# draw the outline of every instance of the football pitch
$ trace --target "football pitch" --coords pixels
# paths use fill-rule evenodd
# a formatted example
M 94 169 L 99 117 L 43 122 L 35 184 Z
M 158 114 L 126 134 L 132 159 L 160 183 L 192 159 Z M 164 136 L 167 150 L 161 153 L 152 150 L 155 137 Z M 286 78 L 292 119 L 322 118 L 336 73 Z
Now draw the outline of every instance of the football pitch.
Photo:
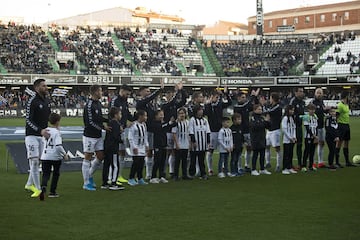
M 82 190 L 82 176 L 80 172 L 68 172 L 61 175 L 58 188 L 60 198 L 47 198 L 42 202 L 37 199 L 31 199 L 29 194 L 23 190 L 27 175 L 17 174 L 14 164 L 10 160 L 10 170 L 5 172 L 5 142 L 0 142 L 0 239 L 74 239 L 78 240 L 125 239 L 218 239 L 262 239 L 271 240 L 314 239 L 319 240 L 360 239 L 359 225 L 360 221 L 360 168 L 346 168 L 331 172 L 326 169 L 321 169 L 317 172 L 285 176 L 278 173 L 268 176 L 253 177 L 248 175 L 242 177 L 219 179 L 213 176 L 207 181 L 198 180 L 173 182 L 162 184 L 131 187 L 127 186 L 124 191 L 99 190 L 92 192 Z M 350 156 L 360 153 L 359 145 L 360 139 L 360 118 L 351 118 L 352 140 L 350 146 Z M 0 120 L 0 126 L 23 126 L 24 119 Z M 81 125 L 81 119 L 69 119 L 63 118 L 63 125 Z M 95 178 L 97 185 L 101 185 L 101 171 L 96 171 Z M 325 160 L 327 157 L 327 148 L 325 148 Z M 341 162 L 345 162 L 341 153 Z

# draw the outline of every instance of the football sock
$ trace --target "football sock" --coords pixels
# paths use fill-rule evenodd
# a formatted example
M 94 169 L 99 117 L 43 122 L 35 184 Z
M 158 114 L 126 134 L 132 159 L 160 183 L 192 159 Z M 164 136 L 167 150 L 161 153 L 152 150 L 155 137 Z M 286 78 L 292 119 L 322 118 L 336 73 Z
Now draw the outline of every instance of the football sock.
M 324 146 L 325 145 L 322 145 L 318 144 L 317 152 L 318 154 L 318 163 L 323 163 Z
M 245 167 L 249 166 L 251 157 L 251 151 L 250 150 L 246 150 L 245 153 Z
M 118 177 L 119 169 L 119 162 L 118 157 L 120 157 L 116 154 L 114 154 L 113 157 L 113 163 L 112 174 L 110 176 L 112 177 L 111 182 L 116 182 Z
M 39 159 L 37 158 L 32 158 L 30 161 L 31 165 L 30 170 L 32 178 L 32 180 L 36 188 L 39 190 L 41 189 L 40 182 L 39 164 Z
M 146 173 L 146 177 L 151 177 L 152 175 L 153 161 L 153 157 L 145 157 L 145 161 Z
M 265 152 L 265 156 L 266 164 L 270 164 L 270 155 L 271 157 L 270 152 L 271 154 L 270 148 L 266 148 Z
M 97 158 L 95 158 L 92 162 L 91 160 L 91 165 L 90 170 L 89 177 L 93 177 L 94 172 L 95 172 L 98 167 L 99 166 L 101 165 L 101 161 Z
M 339 158 L 340 152 L 340 148 L 335 148 L 335 156 L 336 164 L 339 164 Z
M 343 148 L 343 153 L 345 160 L 346 163 L 349 163 L 349 149 L 347 148 Z
M 173 154 L 169 154 L 168 160 L 169 168 L 169 172 L 170 174 L 174 173 L 175 157 Z
M 30 186 L 34 184 L 32 175 L 31 166 L 31 160 L 30 159 L 28 160 L 30 169 L 29 171 L 28 180 L 27 181 L 26 186 Z
M 87 160 L 84 159 L 82 163 L 82 173 L 84 181 L 84 184 L 88 184 L 89 179 L 90 167 L 90 162 L 91 161 Z
M 208 152 L 206 153 L 206 157 L 207 163 L 208 171 L 213 170 L 212 165 L 212 155 L 214 155 L 210 152 Z
M 242 161 L 241 156 L 240 158 L 237 165 L 238 171 L 241 169 L 242 169 Z
M 281 157 L 282 159 L 281 152 L 282 151 L 278 151 L 277 153 L 276 151 L 276 166 L 279 167 L 280 167 Z

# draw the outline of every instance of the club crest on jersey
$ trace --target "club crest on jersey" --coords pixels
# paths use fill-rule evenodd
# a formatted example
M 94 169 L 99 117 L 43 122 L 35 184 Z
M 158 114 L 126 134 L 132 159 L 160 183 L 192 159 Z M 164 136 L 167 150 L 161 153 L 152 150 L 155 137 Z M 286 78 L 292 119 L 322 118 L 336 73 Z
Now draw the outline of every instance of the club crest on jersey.
M 39 108 L 42 109 L 43 107 L 42 103 L 41 105 L 40 103 Z
M 97 115 L 99 111 L 97 110 L 95 110 L 95 112 Z

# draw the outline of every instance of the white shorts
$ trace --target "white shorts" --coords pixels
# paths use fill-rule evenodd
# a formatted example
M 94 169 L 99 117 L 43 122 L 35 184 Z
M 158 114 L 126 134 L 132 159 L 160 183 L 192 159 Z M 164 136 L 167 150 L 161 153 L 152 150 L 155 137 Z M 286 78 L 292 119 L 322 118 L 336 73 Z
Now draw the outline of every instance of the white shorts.
M 40 158 L 41 155 L 44 147 L 43 138 L 40 136 L 26 136 L 25 139 L 25 143 L 27 151 L 27 157 L 28 159 L 35 158 Z
M 318 135 L 318 140 L 324 142 L 325 140 L 325 129 L 324 128 L 320 128 L 319 130 L 318 128 L 318 134 L 317 137 Z
M 174 146 L 173 133 L 167 133 L 167 149 L 174 149 Z
M 219 144 L 218 141 L 218 136 L 219 132 L 211 132 L 210 137 L 210 148 L 211 150 L 215 150 L 217 149 Z
M 250 133 L 247 133 L 243 134 L 244 141 L 244 145 L 247 146 L 251 147 L 251 142 Z
M 154 149 L 153 145 L 154 137 L 154 133 L 150 132 L 146 132 L 148 133 L 148 137 L 149 149 L 152 150 Z
M 83 152 L 86 153 L 93 153 L 97 151 L 103 151 L 104 149 L 104 142 L 102 138 L 94 138 L 83 136 Z
M 268 146 L 275 147 L 279 147 L 280 145 L 281 134 L 281 130 L 279 129 L 275 129 L 277 130 L 269 131 L 267 132 L 266 137 L 266 145 Z

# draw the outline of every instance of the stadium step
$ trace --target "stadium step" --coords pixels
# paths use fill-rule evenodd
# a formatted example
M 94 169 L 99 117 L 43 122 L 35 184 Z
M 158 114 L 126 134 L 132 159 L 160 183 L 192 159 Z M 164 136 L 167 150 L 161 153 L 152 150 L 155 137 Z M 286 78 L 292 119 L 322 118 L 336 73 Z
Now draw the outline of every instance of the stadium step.
M 199 39 L 197 39 L 196 42 L 196 44 L 199 50 L 201 57 L 202 57 L 205 68 L 205 73 L 210 74 L 214 74 L 215 72 L 205 51 Z
M 129 61 L 133 69 L 134 74 L 138 76 L 142 75 L 142 74 L 137 68 L 137 67 L 134 62 L 132 57 L 127 53 L 122 43 L 116 35 L 117 34 L 113 33 L 112 32 L 111 37 L 114 43 L 122 53 L 123 54 L 125 59 Z
M 50 66 L 51 65 L 54 72 L 58 72 L 60 71 L 60 67 L 59 64 L 55 61 L 56 60 L 52 58 L 48 58 L 48 62 Z
M 216 75 L 221 77 L 225 76 L 223 69 L 215 54 L 214 49 L 213 51 L 212 47 L 208 47 L 204 49 L 207 55 L 211 65 L 212 65 L 214 70 L 216 74 Z
M 51 32 L 47 31 L 47 33 L 46 33 L 49 40 L 50 45 L 52 46 L 53 50 L 57 52 L 60 51 L 59 46 L 58 46 L 56 41 L 52 35 Z
M 182 73 L 184 76 L 187 72 L 187 71 L 183 64 L 181 63 L 176 63 L 176 65 L 178 68 Z
M 3 74 L 7 74 L 8 72 L 6 68 L 0 63 L 0 73 Z

